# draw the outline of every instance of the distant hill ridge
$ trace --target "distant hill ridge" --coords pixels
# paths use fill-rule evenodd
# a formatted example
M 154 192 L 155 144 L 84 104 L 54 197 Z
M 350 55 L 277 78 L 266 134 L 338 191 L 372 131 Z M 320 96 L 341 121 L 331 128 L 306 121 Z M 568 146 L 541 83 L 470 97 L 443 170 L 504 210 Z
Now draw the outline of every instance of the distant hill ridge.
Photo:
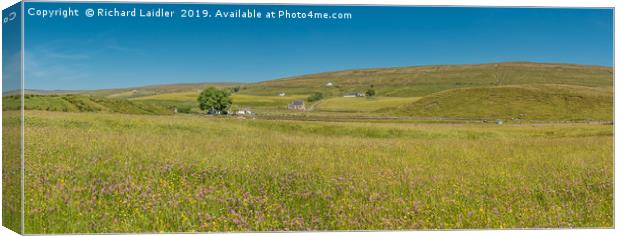
M 153 95 L 171 93 L 192 91 L 196 91 L 204 89 L 208 87 L 216 87 L 221 88 L 238 87 L 242 85 L 242 83 L 236 83 L 232 82 L 230 83 L 222 82 L 220 83 L 182 83 L 174 84 L 150 85 L 138 87 L 105 89 L 91 90 L 34 90 L 26 89 L 24 94 L 43 95 L 58 95 L 79 94 L 115 98 L 130 98 Z M 6 95 L 14 95 L 14 93 Z
M 359 69 L 345 70 L 303 75 L 253 83 L 187 83 L 156 85 L 126 88 L 94 90 L 78 90 L 74 91 L 66 90 L 51 91 L 39 90 L 26 90 L 32 94 L 85 94 L 115 98 L 132 98 L 170 93 L 198 91 L 211 86 L 222 88 L 241 87 L 241 94 L 273 96 L 283 92 L 287 94 L 307 95 L 316 92 L 321 92 L 328 96 L 338 96 L 348 93 L 365 91 L 372 85 L 379 96 L 406 97 L 418 97 L 449 89 L 486 86 L 533 84 L 557 84 L 574 85 L 590 87 L 604 87 L 613 85 L 613 68 L 601 66 L 526 62 L 503 62 L 501 63 L 453 65 L 435 65 L 400 67 Z
M 304 75 L 249 84 L 237 83 L 204 83 L 155 85 L 140 87 L 86 91 L 35 91 L 42 96 L 27 97 L 26 109 L 61 111 L 94 111 L 139 114 L 170 114 L 177 109 L 184 112 L 197 110 L 196 97 L 202 89 L 213 86 L 220 88 L 239 88 L 233 99 L 238 105 L 266 109 L 286 111 L 286 103 L 293 98 L 302 99 L 315 92 L 323 93 L 324 98 L 317 107 L 317 111 L 331 112 L 362 113 L 369 115 L 392 115 L 408 117 L 443 118 L 527 120 L 553 120 L 557 121 L 578 120 L 609 121 L 613 119 L 613 68 L 600 66 L 523 62 L 507 62 L 503 63 L 460 65 L 441 65 L 345 70 Z M 372 87 L 376 92 L 376 99 L 359 98 L 343 99 L 343 94 L 364 92 Z
M 34 95 L 30 94 L 24 96 L 25 101 L 24 106 L 24 110 L 42 110 L 51 111 L 74 112 L 106 112 L 130 114 L 161 115 L 166 115 L 173 114 L 173 109 L 159 104 L 137 101 L 131 101 L 124 99 L 113 99 L 102 97 L 89 96 L 69 94 L 67 95 Z M 3 96 L 3 110 L 20 110 L 21 103 L 18 96 Z
M 314 92 L 321 92 L 329 96 L 336 96 L 346 93 L 364 91 L 372 85 L 380 96 L 408 97 L 415 96 L 423 96 L 448 89 L 485 86 L 532 84 L 561 84 L 594 87 L 613 86 L 613 69 L 609 67 L 569 64 L 561 64 L 522 62 L 506 62 L 502 63 L 462 65 L 442 65 L 384 68 L 346 70 L 305 75 L 261 82 L 245 86 L 241 93 L 260 95 L 271 95 L 280 92 L 286 92 L 290 94 L 308 94 Z

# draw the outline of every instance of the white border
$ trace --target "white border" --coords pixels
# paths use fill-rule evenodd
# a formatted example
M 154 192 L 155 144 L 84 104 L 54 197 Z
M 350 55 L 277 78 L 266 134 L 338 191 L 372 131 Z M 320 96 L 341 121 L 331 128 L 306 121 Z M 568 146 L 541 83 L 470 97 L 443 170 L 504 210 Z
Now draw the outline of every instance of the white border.
M 519 7 L 581 7 L 604 8 L 613 8 L 617 7 L 617 1 L 609 0 L 508 0 L 501 1 L 487 0 L 365 0 L 250 0 L 152 0 L 105 0 L 101 1 L 91 0 L 83 0 L 82 2 L 125 2 L 184 3 L 226 3 L 269 4 L 301 4 L 314 5 L 318 4 L 341 5 L 362 5 L 437 6 L 487 6 L 506 7 L 510 6 Z M 341 235 L 358 234 L 382 236 L 386 234 L 391 235 L 487 235 L 559 235 L 565 236 L 578 235 L 618 235 L 617 229 L 561 229 L 559 230 L 467 230 L 435 231 L 403 231 L 381 232 L 303 232 L 291 233 L 298 235 Z M 618 227 L 619 219 L 617 195 L 616 191 L 620 185 L 615 176 L 619 169 L 617 164 L 614 168 L 614 225 Z M 614 68 L 617 68 L 617 51 L 616 44 L 618 36 L 618 19 L 614 16 Z M 236 236 L 259 235 L 274 235 L 282 233 L 226 233 L 226 235 Z M 614 96 L 614 117 L 617 117 L 620 106 L 620 96 Z M 0 8 L 4 9 L 18 2 L 17 0 L 1 0 Z M 0 227 L 0 235 L 18 235 L 4 227 Z M 614 156 L 617 157 L 620 151 L 616 148 L 620 142 L 614 136 Z M 620 129 L 617 125 L 613 127 L 615 135 Z M 618 94 L 619 89 L 614 83 L 614 93 Z M 58 0 L 62 2 L 77 2 L 68 0 Z M 187 234 L 165 234 L 169 235 L 189 235 Z M 161 235 L 159 234 L 139 234 L 143 235 Z M 29 0 L 40 2 L 44 0 Z M 206 235 L 204 234 L 190 234 L 194 235 Z M 1 25 L 0 27 L 0 38 L 1 36 Z M 614 69 L 614 79 L 616 73 Z

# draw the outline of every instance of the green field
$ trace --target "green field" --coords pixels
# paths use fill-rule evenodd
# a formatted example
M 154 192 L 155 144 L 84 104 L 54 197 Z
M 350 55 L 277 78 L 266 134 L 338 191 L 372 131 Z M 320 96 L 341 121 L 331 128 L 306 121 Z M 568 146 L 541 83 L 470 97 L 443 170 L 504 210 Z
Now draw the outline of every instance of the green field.
M 315 110 L 320 111 L 349 112 L 375 112 L 380 110 L 395 109 L 413 102 L 420 99 L 416 97 L 403 97 L 405 98 L 397 97 L 355 97 L 351 98 L 345 97 L 329 98 L 316 105 Z
M 613 120 L 613 92 L 610 87 L 597 88 L 563 85 L 514 85 L 512 86 L 504 86 L 469 88 L 448 90 L 433 94 L 399 108 L 396 113 L 405 116 L 430 117 L 454 117 L 474 119 L 510 119 L 564 121 L 581 121 L 585 120 L 608 121 Z
M 136 114 L 165 115 L 173 114 L 173 110 L 171 106 L 161 102 L 156 103 L 147 101 L 131 101 L 123 99 L 114 99 L 102 97 L 97 97 L 81 95 L 24 95 L 24 110 L 31 110 L 59 111 L 66 112 L 94 112 Z M 19 96 L 3 96 L 3 110 L 19 110 L 21 105 Z
M 21 111 L 3 111 L 2 118 L 2 194 L 2 225 L 16 232 L 21 232 L 21 202 L 22 193 L 21 188 L 21 137 L 20 133 L 21 125 Z
M 308 95 L 278 96 L 265 96 L 241 94 L 232 94 L 233 105 L 232 110 L 244 107 L 250 108 L 256 111 L 286 111 L 288 104 L 295 100 L 305 100 Z M 181 106 L 189 104 L 194 107 L 198 106 L 197 98 L 200 92 L 179 92 L 177 93 L 167 93 L 140 97 L 129 99 L 133 101 L 144 101 L 156 104 L 161 104 L 162 102 L 166 102 L 172 105 L 182 103 L 182 104 L 176 106 Z
M 613 69 L 606 67 L 518 62 L 476 65 L 449 65 L 337 71 L 247 84 L 187 84 L 159 85 L 122 89 L 64 92 L 34 91 L 25 96 L 25 234 L 64 233 L 249 231 L 433 229 L 613 227 Z M 232 109 L 248 108 L 256 113 L 250 116 L 209 115 L 199 109 L 197 95 L 209 85 L 232 91 Z M 20 108 L 19 96 L 3 96 L 3 110 L 6 114 Z M 364 91 L 369 88 L 376 90 L 376 96 L 345 98 L 344 94 Z M 305 100 L 306 110 L 287 110 L 287 104 L 294 100 Z M 308 102 L 308 96 L 315 92 L 323 93 L 324 99 Z M 2 214 L 15 215 L 19 210 L 12 205 Z M 16 125 L 15 121 L 6 116 L 2 123 Z
M 234 105 L 241 107 L 245 106 L 252 107 L 259 107 L 280 108 L 284 110 L 291 101 L 296 100 L 305 100 L 307 97 L 307 95 L 283 96 L 282 97 L 278 96 L 261 96 L 238 94 L 233 94 L 232 97 Z
M 180 115 L 162 116 L 26 111 L 26 233 L 176 232 L 215 231 L 404 229 L 453 228 L 592 227 L 613 227 L 613 126 L 580 124 L 564 125 L 526 125 L 388 124 L 247 120 Z

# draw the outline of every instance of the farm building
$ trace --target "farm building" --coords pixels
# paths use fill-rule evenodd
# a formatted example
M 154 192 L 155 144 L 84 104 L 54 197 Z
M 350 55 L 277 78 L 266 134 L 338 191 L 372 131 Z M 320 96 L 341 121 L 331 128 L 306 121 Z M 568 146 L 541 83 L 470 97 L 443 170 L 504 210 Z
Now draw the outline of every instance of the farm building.
M 303 100 L 294 100 L 288 105 L 288 109 L 293 110 L 305 110 L 305 105 Z
M 211 110 L 210 108 L 207 112 L 207 114 L 212 115 L 223 115 L 227 114 L 224 110 L 224 112 L 217 110 L 211 108 Z
M 280 96 L 283 97 L 281 96 L 286 96 L 286 93 L 282 92 L 277 95 Z
M 248 108 L 241 108 L 237 110 L 234 114 L 239 115 L 252 115 L 256 114 L 254 113 Z
M 343 97 L 363 97 L 367 96 L 365 94 L 360 92 L 355 92 L 357 93 L 349 93 L 344 95 Z
M 331 82 L 329 82 L 325 85 L 328 86 L 333 86 L 333 83 Z

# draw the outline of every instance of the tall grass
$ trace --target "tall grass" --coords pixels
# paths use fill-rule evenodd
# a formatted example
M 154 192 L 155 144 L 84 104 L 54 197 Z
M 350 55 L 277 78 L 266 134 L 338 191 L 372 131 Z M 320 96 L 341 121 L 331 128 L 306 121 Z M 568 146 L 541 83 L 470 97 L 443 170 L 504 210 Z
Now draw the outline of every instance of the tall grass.
M 26 111 L 26 160 L 25 207 L 26 233 L 176 232 L 215 231 L 348 230 L 561 227 L 613 227 L 613 159 L 612 126 L 578 124 L 523 126 L 424 124 L 387 124 L 246 120 L 177 115 L 163 116 Z
M 21 232 L 21 183 L 21 111 L 9 110 L 11 111 L 3 111 L 2 130 L 2 217 L 2 225 L 16 232 Z M 5 106 L 10 104 L 4 103 Z

